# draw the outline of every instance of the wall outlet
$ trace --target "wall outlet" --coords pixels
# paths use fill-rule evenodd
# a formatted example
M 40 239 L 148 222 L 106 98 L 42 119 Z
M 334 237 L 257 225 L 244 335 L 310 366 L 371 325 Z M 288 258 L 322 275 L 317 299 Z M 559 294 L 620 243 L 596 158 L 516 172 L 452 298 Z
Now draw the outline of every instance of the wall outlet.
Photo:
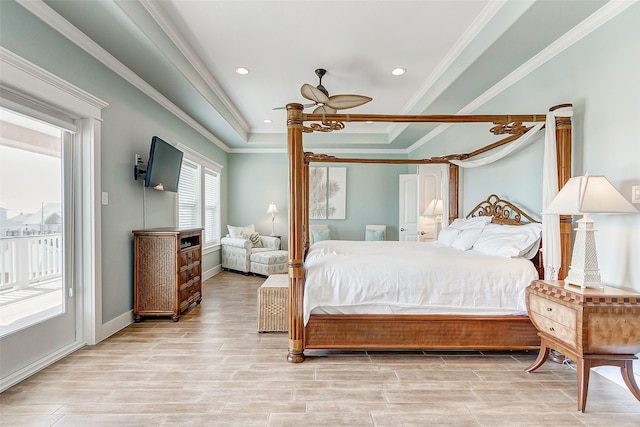
M 631 202 L 635 204 L 636 204 L 640 203 L 640 185 L 635 185 L 637 186 L 632 186 L 632 195 Z

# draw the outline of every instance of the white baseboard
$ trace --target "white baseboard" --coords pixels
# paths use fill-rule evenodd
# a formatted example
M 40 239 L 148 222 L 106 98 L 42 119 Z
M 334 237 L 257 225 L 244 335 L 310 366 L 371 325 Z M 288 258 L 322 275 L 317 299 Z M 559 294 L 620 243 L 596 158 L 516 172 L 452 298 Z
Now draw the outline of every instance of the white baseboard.
M 203 271 L 202 277 L 203 281 L 208 279 L 214 276 L 222 271 L 222 269 L 221 265 L 219 265 L 215 267 L 204 272 Z
M 85 346 L 84 342 L 76 341 L 43 358 L 38 360 L 0 380 L 0 393 L 24 380 L 79 349 Z
M 133 323 L 133 310 L 131 310 L 106 323 L 102 324 L 96 332 L 96 344 L 114 334 L 120 330 Z

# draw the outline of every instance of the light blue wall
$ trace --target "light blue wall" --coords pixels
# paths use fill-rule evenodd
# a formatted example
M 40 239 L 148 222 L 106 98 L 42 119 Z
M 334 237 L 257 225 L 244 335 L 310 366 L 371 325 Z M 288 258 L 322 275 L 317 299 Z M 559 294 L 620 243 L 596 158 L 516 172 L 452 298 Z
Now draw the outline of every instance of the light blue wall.
M 283 248 L 286 248 L 288 240 L 288 156 L 284 154 L 229 154 L 229 179 L 230 185 L 228 219 L 230 225 L 243 226 L 254 224 L 260 233 L 271 234 L 271 216 L 265 213 L 270 202 L 275 202 L 279 212 L 276 216 L 275 225 L 276 234 L 283 236 Z M 311 223 L 328 224 L 332 231 L 332 238 L 344 240 L 364 240 L 364 225 L 369 224 L 387 224 L 387 240 L 398 240 L 398 196 L 399 188 L 398 175 L 407 173 L 410 168 L 415 174 L 416 166 L 396 165 L 314 163 L 312 166 L 337 166 L 346 168 L 347 183 L 346 218 L 342 220 L 312 220 Z
M 637 135 L 638 116 L 640 112 L 640 85 L 637 80 L 640 66 L 640 5 L 636 3 L 628 9 L 534 71 L 474 112 L 480 114 L 546 113 L 549 107 L 564 103 L 572 103 L 574 107 L 573 130 L 573 175 L 593 174 L 606 175 L 629 201 L 632 185 L 640 185 L 640 145 Z M 480 196 L 492 192 L 511 198 L 538 214 L 542 210 L 541 172 L 543 148 L 541 138 L 537 143 L 514 156 L 497 162 L 491 166 L 463 172 L 463 209 L 472 207 Z M 640 214 L 628 215 L 595 215 L 597 233 L 596 242 L 602 279 L 609 284 L 640 291 Z M 491 141 L 480 141 L 477 135 L 488 135 L 489 125 L 484 130 L 475 125 L 472 130 L 458 128 L 433 144 L 428 144 L 413 153 L 411 157 L 427 157 L 455 152 L 468 152 L 471 146 L 482 146 Z
M 176 194 L 146 189 L 146 221 L 143 220 L 143 186 L 133 180 L 134 154 L 139 153 L 147 161 L 152 136 L 157 135 L 172 143 L 181 142 L 226 167 L 227 155 L 191 128 L 90 56 L 14 2 L 2 1 L 0 17 L 0 42 L 2 46 L 88 92 L 107 102 L 109 106 L 103 110 L 101 141 L 101 173 L 102 191 L 109 192 L 109 204 L 102 207 L 102 296 L 103 324 L 132 310 L 133 281 L 132 230 L 145 227 L 176 226 Z M 203 261 L 204 271 L 220 264 L 219 250 L 206 256 Z M 225 168 L 222 175 L 222 195 L 225 203 L 227 181 Z M 222 219 L 226 221 L 226 211 Z

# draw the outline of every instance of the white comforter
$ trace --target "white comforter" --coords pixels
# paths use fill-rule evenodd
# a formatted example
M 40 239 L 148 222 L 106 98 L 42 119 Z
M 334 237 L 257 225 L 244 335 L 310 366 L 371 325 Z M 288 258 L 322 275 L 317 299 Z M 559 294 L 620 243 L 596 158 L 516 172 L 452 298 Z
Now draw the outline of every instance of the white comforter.
M 517 314 L 526 313 L 525 290 L 532 280 L 537 279 L 537 273 L 531 261 L 491 256 L 472 251 L 465 251 L 439 246 L 435 243 L 383 241 L 321 241 L 312 245 L 305 261 L 306 279 L 304 298 L 304 322 L 308 322 L 311 311 L 318 307 L 393 306 L 397 306 L 411 309 L 420 307 L 439 312 L 473 313 L 476 309 L 484 312 Z

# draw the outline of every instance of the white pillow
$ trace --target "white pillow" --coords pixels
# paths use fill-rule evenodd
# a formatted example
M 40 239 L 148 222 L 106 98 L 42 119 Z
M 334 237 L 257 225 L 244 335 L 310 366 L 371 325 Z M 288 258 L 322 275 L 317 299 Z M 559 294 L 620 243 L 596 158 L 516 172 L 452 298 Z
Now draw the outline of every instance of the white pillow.
M 475 242 L 480 236 L 485 225 L 491 222 L 493 216 L 477 216 L 479 217 L 461 218 L 455 219 L 449 227 L 459 231 L 459 233 L 455 238 L 451 244 L 451 247 L 462 250 L 468 250 L 472 248 Z
M 439 245 L 450 247 L 460 232 L 460 230 L 453 228 L 447 227 L 442 229 L 438 235 L 437 241 Z
M 486 226 L 481 235 L 475 243 L 473 249 L 486 254 L 507 257 L 521 257 L 526 256 L 533 257 L 537 250 L 539 244 L 542 228 L 541 224 L 534 223 L 518 226 L 491 224 Z
M 453 242 L 451 247 L 465 251 L 471 249 L 474 245 L 476 241 L 482 233 L 483 229 L 481 228 L 470 228 L 466 229 L 460 230 L 460 232 Z
M 229 237 L 234 238 L 244 238 L 248 239 L 251 234 L 255 233 L 255 229 L 254 224 L 244 227 L 234 226 L 228 225 Z
M 526 252 L 521 255 L 522 258 L 529 259 L 533 259 L 540 250 L 540 245 L 541 237 L 534 242 Z
M 455 219 L 449 227 L 461 230 L 465 229 L 474 228 L 483 228 L 486 224 L 490 223 L 493 217 L 491 216 L 477 216 L 479 217 L 463 218 L 459 218 Z

